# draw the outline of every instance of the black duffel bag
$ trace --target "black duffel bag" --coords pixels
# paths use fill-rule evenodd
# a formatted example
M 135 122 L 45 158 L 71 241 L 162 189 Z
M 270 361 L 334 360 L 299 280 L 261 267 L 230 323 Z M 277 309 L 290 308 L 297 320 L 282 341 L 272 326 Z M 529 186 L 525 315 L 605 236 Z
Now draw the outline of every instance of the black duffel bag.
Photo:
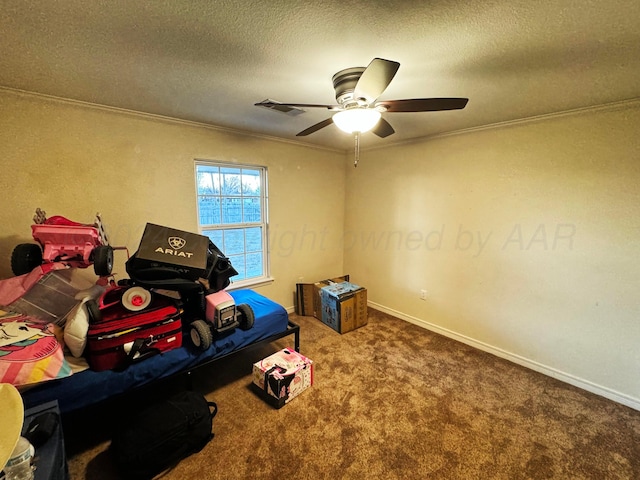
M 184 391 L 149 406 L 144 409 L 118 428 L 113 436 L 110 448 L 110 452 L 116 467 L 122 478 L 134 480 L 148 480 L 178 464 L 181 460 L 201 450 L 213 437 L 213 419 L 217 412 L 217 405 L 198 393 L 191 391 Z

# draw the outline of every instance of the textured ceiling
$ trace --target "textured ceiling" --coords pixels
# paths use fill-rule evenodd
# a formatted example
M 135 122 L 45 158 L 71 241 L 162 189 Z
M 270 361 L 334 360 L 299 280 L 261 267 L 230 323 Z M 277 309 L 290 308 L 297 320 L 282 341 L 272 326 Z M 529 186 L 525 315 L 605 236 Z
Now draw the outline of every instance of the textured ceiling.
M 294 135 L 331 115 L 326 109 L 308 109 L 297 117 L 253 106 L 266 98 L 282 102 L 335 104 L 332 75 L 345 68 L 367 65 L 375 56 L 400 62 L 400 69 L 380 99 L 436 97 L 469 97 L 467 108 L 458 111 L 383 114 L 397 133 L 382 140 L 370 132 L 361 137 L 364 149 L 457 130 L 632 99 L 640 97 L 640 2 L 636 0 L 581 0 L 393 1 L 324 0 L 320 1 L 106 0 L 0 0 L 0 86 L 178 118 L 340 149 L 350 149 L 354 140 L 331 125 L 305 138 Z

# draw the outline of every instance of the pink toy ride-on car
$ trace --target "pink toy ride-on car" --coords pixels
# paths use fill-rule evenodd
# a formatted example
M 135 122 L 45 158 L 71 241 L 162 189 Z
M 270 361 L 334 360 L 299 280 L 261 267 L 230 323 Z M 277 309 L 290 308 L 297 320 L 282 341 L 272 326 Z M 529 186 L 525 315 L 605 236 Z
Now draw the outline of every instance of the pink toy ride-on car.
M 111 275 L 114 257 L 113 252 L 114 248 L 109 245 L 99 213 L 94 224 L 83 224 L 73 221 L 61 216 L 55 216 L 47 218 L 45 212 L 38 208 L 34 217 L 34 223 L 32 227 L 32 236 L 39 244 L 27 243 L 17 245 L 12 252 L 11 267 L 14 275 L 18 276 L 30 272 L 36 267 L 47 263 L 60 262 L 70 267 L 85 268 L 93 264 L 96 275 L 102 277 Z

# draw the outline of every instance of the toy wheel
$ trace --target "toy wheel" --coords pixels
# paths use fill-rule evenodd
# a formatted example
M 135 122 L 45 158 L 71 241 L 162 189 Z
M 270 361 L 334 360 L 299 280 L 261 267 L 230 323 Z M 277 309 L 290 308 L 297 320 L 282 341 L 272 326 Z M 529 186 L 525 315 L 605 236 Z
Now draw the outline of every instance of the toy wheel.
M 43 255 L 40 246 L 36 244 L 26 243 L 17 245 L 12 252 L 11 263 L 12 272 L 17 276 L 31 272 L 36 267 L 41 265 L 43 260 Z
M 140 311 L 149 306 L 151 299 L 151 292 L 141 287 L 136 286 L 128 289 L 123 293 L 121 300 L 122 305 L 128 310 L 133 311 Z
M 211 330 L 207 322 L 200 320 L 196 320 L 191 323 L 190 337 L 193 343 L 196 347 L 202 350 L 208 349 L 211 345 L 213 341 Z
M 100 322 L 102 317 L 100 309 L 96 301 L 92 299 L 86 301 L 85 304 L 87 311 L 90 324 L 95 324 Z
M 113 268 L 114 255 L 112 246 L 106 245 L 102 245 L 95 248 L 92 252 L 93 261 L 94 265 L 94 271 L 97 276 L 110 276 Z
M 252 328 L 255 322 L 255 315 L 253 310 L 251 306 L 247 304 L 238 304 L 237 307 L 240 313 L 239 318 L 239 325 L 240 329 L 244 330 L 248 330 Z

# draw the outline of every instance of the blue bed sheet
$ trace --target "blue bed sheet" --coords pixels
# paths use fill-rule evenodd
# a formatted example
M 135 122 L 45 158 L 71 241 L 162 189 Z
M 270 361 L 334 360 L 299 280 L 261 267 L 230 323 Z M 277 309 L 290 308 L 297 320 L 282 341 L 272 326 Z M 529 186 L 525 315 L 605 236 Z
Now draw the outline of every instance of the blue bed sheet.
M 230 292 L 237 304 L 247 303 L 251 306 L 255 314 L 255 325 L 247 331 L 237 328 L 230 334 L 218 339 L 205 351 L 198 350 L 192 344 L 189 338 L 184 338 L 182 347 L 169 351 L 134 364 L 122 372 L 85 370 L 63 379 L 53 380 L 21 392 L 26 409 L 51 400 L 58 400 L 60 410 L 64 413 L 76 410 L 104 400 L 110 397 L 189 369 L 209 360 L 218 358 L 286 330 L 288 323 L 288 315 L 284 307 L 252 290 L 244 289 Z

